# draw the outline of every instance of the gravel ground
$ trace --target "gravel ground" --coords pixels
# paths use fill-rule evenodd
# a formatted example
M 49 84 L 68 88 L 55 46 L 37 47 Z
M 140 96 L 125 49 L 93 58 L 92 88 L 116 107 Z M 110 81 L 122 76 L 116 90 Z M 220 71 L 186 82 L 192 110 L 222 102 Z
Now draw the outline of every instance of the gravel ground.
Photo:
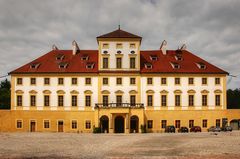
M 141 158 L 148 159 L 156 158 L 165 159 L 186 159 L 190 158 L 201 159 L 205 158 L 216 159 L 235 159 L 240 158 L 240 131 L 236 131 L 234 132 L 209 133 L 167 134 L 159 134 L 155 133 L 149 134 L 85 134 L 63 133 L 0 133 L 0 159 L 8 158 L 13 159 L 29 159 L 33 158 L 35 159 L 50 158 L 55 159 L 62 158 L 66 159 L 81 158 L 110 158 L 114 159 L 123 158 L 130 158 L 137 159 Z

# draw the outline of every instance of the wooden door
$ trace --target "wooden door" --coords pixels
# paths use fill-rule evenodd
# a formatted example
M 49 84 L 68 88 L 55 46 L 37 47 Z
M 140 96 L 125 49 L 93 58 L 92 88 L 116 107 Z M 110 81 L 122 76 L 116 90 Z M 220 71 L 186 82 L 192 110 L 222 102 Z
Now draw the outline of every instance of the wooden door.
M 35 121 L 31 121 L 30 126 L 30 130 L 31 132 L 35 132 L 36 130 L 35 131 L 36 127 L 36 122 Z
M 58 121 L 58 132 L 63 132 L 63 121 Z

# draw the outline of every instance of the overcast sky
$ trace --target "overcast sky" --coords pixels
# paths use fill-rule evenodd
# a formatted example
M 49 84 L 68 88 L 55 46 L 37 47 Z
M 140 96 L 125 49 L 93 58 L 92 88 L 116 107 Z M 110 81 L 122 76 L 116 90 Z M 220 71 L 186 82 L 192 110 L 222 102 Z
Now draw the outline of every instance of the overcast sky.
M 240 75 L 240 0 L 173 0 L 156 1 L 152 0 L 98 0 L 94 1 L 88 0 L 50 0 L 0 0 L 0 76 L 4 75 L 22 65 L 50 51 L 52 44 L 56 44 L 60 49 L 71 49 L 71 41 L 76 40 L 82 49 L 97 49 L 96 37 L 117 29 L 119 21 L 123 30 L 142 36 L 143 38 L 141 49 L 145 50 L 150 49 L 158 49 L 161 42 L 165 39 L 168 43 L 168 49 L 175 49 L 185 43 L 188 50 L 234 75 Z M 240 88 L 240 76 L 233 78 L 228 85 L 228 88 Z

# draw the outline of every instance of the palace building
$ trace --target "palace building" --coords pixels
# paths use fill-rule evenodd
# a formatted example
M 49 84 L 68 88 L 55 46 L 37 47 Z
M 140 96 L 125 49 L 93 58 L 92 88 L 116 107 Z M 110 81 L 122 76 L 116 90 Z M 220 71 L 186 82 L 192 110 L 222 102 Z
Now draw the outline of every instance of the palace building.
M 120 29 L 97 37 L 98 49 L 94 50 L 82 50 L 79 46 L 76 41 L 72 41 L 72 50 L 62 50 L 53 45 L 52 50 L 44 55 L 21 67 L 9 73 L 11 77 L 11 110 L 0 112 L 0 131 L 9 131 L 13 132 L 17 131 L 26 132 L 32 131 L 43 132 L 93 132 L 93 128 L 100 128 L 101 132 L 118 133 L 124 133 L 141 132 L 141 127 L 146 127 L 147 132 L 164 132 L 165 127 L 169 125 L 174 125 L 177 129 L 182 126 L 190 128 L 193 126 L 200 126 L 204 132 L 211 126 L 224 126 L 240 116 L 240 111 L 236 110 L 228 110 L 226 107 L 226 82 L 227 72 L 215 66 L 186 50 L 186 44 L 176 50 L 168 50 L 165 39 L 157 50 L 141 50 L 142 37 L 124 31 Z

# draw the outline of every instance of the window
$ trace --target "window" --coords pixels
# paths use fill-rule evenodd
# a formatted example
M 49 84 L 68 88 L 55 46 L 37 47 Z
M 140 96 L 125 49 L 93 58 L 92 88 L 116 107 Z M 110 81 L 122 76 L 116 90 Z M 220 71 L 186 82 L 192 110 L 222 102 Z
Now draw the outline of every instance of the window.
M 105 51 L 102 52 L 105 54 L 107 54 L 109 52 L 105 50 Z
M 77 95 L 72 95 L 72 106 L 77 106 Z
M 121 49 L 123 47 L 121 43 L 117 43 L 116 46 L 117 49 Z
M 220 127 L 221 123 L 221 120 L 220 119 L 216 119 L 216 127 Z
M 121 54 L 122 53 L 119 49 L 117 52 L 117 54 Z
M 202 84 L 205 85 L 207 84 L 207 78 L 202 78 Z
M 189 120 L 189 128 L 192 128 L 194 125 L 194 120 Z
M 194 106 L 194 95 L 189 95 L 188 98 L 189 96 L 188 100 L 189 106 Z
M 103 85 L 108 85 L 108 78 L 103 78 Z
M 85 78 L 85 84 L 87 85 L 91 85 L 91 78 Z
M 162 120 L 161 123 L 161 128 L 164 129 L 166 128 L 167 124 L 167 120 Z
M 36 85 L 36 78 L 30 78 L 30 84 L 32 85 Z
M 50 124 L 49 120 L 44 120 L 44 128 L 46 129 L 50 128 Z
M 48 95 L 44 95 L 44 106 L 49 106 L 50 104 L 50 96 Z
M 180 83 L 180 78 L 175 78 L 175 85 L 180 85 L 181 81 Z
M 23 81 L 23 79 L 21 78 L 17 78 L 17 85 L 22 85 Z
M 44 78 L 44 85 L 49 85 L 50 83 L 50 78 Z
M 130 48 L 132 49 L 136 48 L 136 47 L 134 43 L 130 43 Z
M 108 106 L 108 96 L 107 95 L 103 95 L 103 106 Z
M 152 69 L 152 64 L 150 63 L 146 63 L 144 64 L 146 69 Z
M 130 78 L 130 85 L 135 85 L 136 83 L 136 78 Z
M 180 65 L 177 63 L 171 63 L 173 68 L 176 69 L 180 69 Z
M 58 85 L 63 85 L 64 83 L 64 79 L 62 78 L 58 78 Z
M 180 106 L 181 104 L 181 98 L 180 100 L 181 96 L 179 95 L 175 95 L 175 106 Z
M 117 85 L 121 85 L 122 83 L 122 78 L 116 78 L 116 83 Z
M 109 48 L 109 44 L 104 43 L 103 45 L 103 49 L 108 49 Z
M 216 106 L 220 106 L 221 105 L 220 102 L 221 104 L 220 100 L 220 98 L 221 100 L 220 95 L 215 95 L 215 104 Z
M 108 68 L 108 59 L 109 58 L 105 57 L 103 59 L 103 68 L 106 69 Z
M 81 58 L 81 60 L 85 61 L 89 60 L 89 56 L 87 55 L 83 55 Z
M 89 120 L 88 119 L 85 123 L 85 128 L 87 129 L 91 129 L 91 121 Z
M 194 78 L 188 78 L 188 83 L 189 85 L 193 85 L 194 83 Z
M 153 61 L 157 61 L 158 58 L 157 55 L 150 55 L 150 59 Z
M 65 56 L 63 54 L 59 54 L 56 56 L 56 60 L 63 60 Z
M 117 106 L 121 106 L 122 104 L 122 96 L 121 95 L 117 95 L 116 98 L 116 100 Z
M 63 95 L 59 95 L 58 98 L 58 106 L 63 106 L 64 104 L 64 100 Z
M 36 96 L 35 95 L 31 95 L 30 98 L 30 106 L 36 106 Z
M 167 106 L 167 96 L 165 95 L 161 95 L 161 106 Z
M 130 67 L 131 69 L 135 69 L 136 68 L 135 64 L 136 66 L 135 62 L 136 64 L 135 59 L 136 58 L 132 57 L 130 59 Z
M 72 120 L 72 129 L 77 129 L 77 120 Z
M 205 128 L 207 128 L 207 120 L 205 118 L 202 123 L 202 127 Z
M 152 129 L 153 127 L 153 120 L 149 120 L 148 119 L 147 124 L 148 129 Z
M 22 128 L 22 120 L 17 120 L 17 125 L 15 126 L 19 129 Z
M 207 95 L 202 95 L 202 106 L 207 106 Z
M 180 128 L 181 124 L 180 125 L 180 120 L 175 120 L 175 126 L 176 128 Z
M 91 106 L 91 96 L 90 95 L 86 95 L 85 98 L 85 106 Z
M 77 78 L 72 78 L 72 85 L 77 85 L 77 82 L 78 84 Z
M 166 85 L 167 83 L 167 79 L 165 78 L 161 78 L 161 83 L 162 85 Z
M 147 78 L 147 83 L 148 85 L 152 85 L 153 83 L 153 78 Z
M 136 102 L 136 95 L 130 95 L 130 104 L 131 106 L 135 106 Z
M 69 63 L 64 62 L 60 62 L 62 63 L 59 63 L 59 68 L 62 69 L 67 68 L 68 64 Z
M 147 106 L 153 106 L 153 95 L 148 95 L 147 98 Z
M 220 85 L 220 78 L 215 78 L 215 83 L 216 85 Z
M 22 106 L 22 95 L 17 95 L 17 106 Z
M 197 62 L 197 66 L 200 68 L 198 69 L 206 69 L 206 65 L 204 63 L 200 62 L 198 64 Z
M 89 62 L 91 63 L 87 63 L 86 66 L 87 69 L 93 69 L 95 64 L 96 63 Z
M 135 54 L 135 51 L 131 50 L 133 51 L 130 51 L 131 54 Z
M 175 58 L 177 61 L 182 61 L 183 59 L 181 55 L 176 55 Z
M 116 68 L 120 69 L 121 67 L 122 69 L 122 58 L 116 58 Z

